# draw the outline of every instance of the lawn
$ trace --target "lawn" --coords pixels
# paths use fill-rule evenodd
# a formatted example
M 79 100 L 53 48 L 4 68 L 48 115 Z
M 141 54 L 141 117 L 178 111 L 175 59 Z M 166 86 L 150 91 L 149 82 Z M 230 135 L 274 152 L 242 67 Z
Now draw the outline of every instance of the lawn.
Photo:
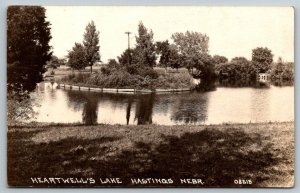
M 141 184 L 132 184 L 131 179 L 144 179 L 149 178 L 172 179 L 173 184 L 159 184 L 150 182 L 145 185 L 154 187 L 187 186 L 181 183 L 180 179 L 201 179 L 204 184 L 191 184 L 189 187 L 292 187 L 294 183 L 294 122 L 284 123 L 234 124 L 199 126 L 169 126 L 147 125 L 130 126 L 112 125 L 96 125 L 92 126 L 76 125 L 63 125 L 33 124 L 22 126 L 8 126 L 8 185 L 13 186 L 32 186 L 31 177 L 52 178 L 94 178 L 96 183 L 90 184 L 51 184 L 39 183 L 33 185 L 40 186 L 101 186 L 99 179 L 112 178 L 120 178 L 123 184 L 108 184 L 108 186 L 146 186 Z

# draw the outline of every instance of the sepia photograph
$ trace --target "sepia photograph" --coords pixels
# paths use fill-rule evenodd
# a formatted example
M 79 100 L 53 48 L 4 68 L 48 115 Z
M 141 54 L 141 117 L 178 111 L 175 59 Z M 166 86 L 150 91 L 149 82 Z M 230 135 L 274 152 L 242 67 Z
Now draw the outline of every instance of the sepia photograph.
M 179 188 L 294 188 L 294 110 L 295 106 L 294 69 L 294 8 L 286 6 L 277 7 L 201 6 L 38 6 L 14 5 L 7 8 L 7 186 L 12 187 L 55 188 L 70 187 Z

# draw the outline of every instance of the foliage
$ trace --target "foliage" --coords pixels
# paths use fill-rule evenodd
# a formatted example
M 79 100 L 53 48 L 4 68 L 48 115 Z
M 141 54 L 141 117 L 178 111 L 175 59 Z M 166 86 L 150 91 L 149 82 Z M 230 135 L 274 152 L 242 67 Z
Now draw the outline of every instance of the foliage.
M 108 67 L 113 68 L 117 68 L 117 69 L 121 67 L 121 65 L 114 59 L 109 59 L 108 62 Z
M 203 78 L 206 78 L 210 76 L 214 73 L 214 63 L 215 63 L 213 59 L 208 53 L 208 47 L 209 37 L 205 34 L 204 34 L 197 32 L 191 32 L 187 31 L 186 33 L 173 33 L 172 38 L 180 55 L 181 55 L 181 64 L 183 65 L 190 70 L 193 70 L 193 68 L 197 68 L 197 74 L 193 75 L 199 77 Z
M 225 56 L 214 55 L 213 58 L 215 64 L 225 63 L 229 61 L 228 60 Z
M 20 90 L 21 88 L 25 91 L 32 91 L 38 82 L 42 81 L 42 75 L 45 71 L 46 62 L 50 60 L 52 54 L 49 42 L 51 38 L 50 29 L 50 23 L 46 21 L 45 8 L 38 6 L 9 6 L 7 12 L 7 50 L 8 74 L 7 83 L 8 89 L 15 89 Z
M 196 53 L 208 53 L 208 45 L 209 37 L 205 34 L 204 34 L 197 32 L 192 32 L 188 31 L 184 33 L 174 33 L 172 36 L 172 38 L 175 44 L 177 45 L 180 52 L 181 53 L 186 56 L 198 54 Z
M 55 69 L 59 66 L 58 59 L 58 57 L 53 55 L 52 54 L 51 58 L 47 63 L 47 67 Z
M 169 62 L 168 66 L 172 68 L 176 68 L 178 71 L 178 68 L 183 67 L 184 67 L 185 61 L 185 57 L 183 55 L 179 54 L 176 48 L 175 49 L 175 45 L 170 45 L 169 50 L 170 48 Z
M 259 47 L 252 50 L 252 62 L 258 73 L 264 73 L 271 69 L 271 64 L 273 61 L 273 56 L 272 51 L 267 48 L 265 48 Z
M 141 21 L 138 26 L 138 36 L 136 36 L 136 49 L 137 63 L 149 66 L 149 67 L 153 67 L 155 64 L 156 57 L 155 50 L 155 45 L 153 42 L 153 34 L 152 30 L 148 30 L 143 24 Z
M 85 50 L 82 44 L 78 43 L 75 43 L 75 45 L 72 49 L 72 50 L 68 52 L 68 65 L 73 69 L 80 70 L 85 68 L 88 64 L 85 57 Z
M 254 66 L 252 65 L 250 61 L 243 57 L 234 57 L 230 62 L 218 64 L 216 66 L 216 71 L 219 72 L 219 76 L 221 79 L 226 78 L 233 79 L 235 80 L 248 78 L 249 79 L 254 79 L 256 76 L 256 70 Z
M 167 74 L 160 75 L 154 83 L 153 87 L 158 88 L 167 89 L 172 88 L 170 89 L 190 88 L 194 86 L 192 80 L 192 76 L 187 73 L 173 73 L 175 74 L 165 73 Z
M 33 118 L 35 118 L 36 113 L 33 108 L 32 104 L 33 102 L 31 98 L 29 96 L 28 91 L 25 91 L 21 90 L 17 92 L 13 90 L 9 90 L 7 94 L 7 117 L 8 125 L 16 124 L 17 122 L 27 120 Z
M 118 56 L 118 60 L 121 65 L 124 66 L 132 64 L 134 64 L 138 63 L 138 57 L 136 48 L 134 48 L 129 50 L 127 49 L 120 55 L 122 56 Z
M 251 62 L 244 57 L 235 57 L 231 59 L 231 62 L 237 63 L 243 65 L 249 65 L 250 63 Z
M 191 74 L 190 76 L 189 73 L 169 73 L 161 74 L 159 77 L 156 72 L 153 75 L 153 69 L 149 67 L 145 67 L 144 65 L 140 65 L 149 71 L 142 70 L 142 72 L 136 71 L 131 73 L 127 71 L 125 67 L 119 69 L 115 69 L 106 67 L 104 69 L 109 71 L 109 73 L 104 73 L 103 71 L 91 74 L 87 74 L 81 73 L 77 74 L 73 73 L 61 79 L 61 82 L 66 83 L 85 86 L 93 86 L 105 88 L 130 88 L 143 89 L 166 88 L 189 88 L 193 86 Z M 136 69 L 141 69 L 139 68 L 133 68 Z
M 95 62 L 100 61 L 100 57 L 99 50 L 100 46 L 99 45 L 99 31 L 96 30 L 96 27 L 93 21 L 91 21 L 86 27 L 84 35 L 83 45 L 84 45 L 85 54 L 85 58 L 88 64 L 91 68 L 91 73 L 92 71 L 92 66 L 93 66 Z
M 283 63 L 282 59 L 280 58 L 279 58 L 277 63 L 274 66 L 271 71 L 271 77 L 273 80 L 276 79 L 289 80 L 293 80 L 294 78 L 294 69 L 293 64 L 289 63 Z
M 198 77 L 203 79 L 204 78 L 210 78 L 214 73 L 214 61 L 212 57 L 209 54 L 205 53 L 198 53 L 197 55 L 193 56 L 190 60 L 191 63 L 194 68 L 196 68 L 197 72 L 195 74 L 194 72 L 194 77 Z
M 197 32 L 192 32 L 188 31 L 184 33 L 175 33 L 171 36 L 174 42 L 177 47 L 179 53 L 185 57 L 186 65 L 186 66 L 189 70 L 193 68 L 192 61 L 198 54 L 207 53 L 208 53 L 208 45 L 209 37 L 205 34 L 204 34 Z
M 144 65 L 138 64 L 133 64 L 131 65 L 127 67 L 126 66 L 126 71 L 131 74 L 134 75 L 139 75 L 143 77 L 150 76 L 148 77 L 154 78 L 154 79 L 158 77 L 158 76 L 157 72 L 150 67 Z
M 138 84 L 139 80 L 139 77 L 137 76 L 133 76 L 127 72 L 122 70 L 119 70 L 107 75 L 100 73 L 98 73 L 92 74 L 86 82 L 86 84 L 98 86 L 105 88 L 134 88 L 134 86 Z
M 169 66 L 171 50 L 170 49 L 170 45 L 168 41 L 168 40 L 164 41 L 160 41 L 156 42 L 156 53 L 161 55 L 160 56 L 159 64 L 161 67 L 165 67 L 165 68 Z
M 50 61 L 47 62 L 47 67 L 50 68 L 56 69 L 61 65 L 65 65 L 67 63 L 65 58 L 58 58 L 57 56 L 53 55 L 52 54 Z
M 59 81 L 67 83 L 72 83 L 76 84 L 81 83 L 86 83 L 90 76 L 89 74 L 83 73 L 74 74 L 76 73 L 71 73 L 66 76 L 60 79 L 62 80 Z

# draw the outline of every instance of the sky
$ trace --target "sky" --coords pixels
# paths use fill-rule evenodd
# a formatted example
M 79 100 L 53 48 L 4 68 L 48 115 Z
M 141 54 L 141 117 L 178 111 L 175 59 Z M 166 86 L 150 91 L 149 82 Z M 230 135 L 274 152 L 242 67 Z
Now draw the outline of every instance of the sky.
M 51 33 L 52 37 L 50 44 L 53 48 L 54 55 L 61 57 L 66 57 L 68 52 L 74 46 L 75 42 L 82 42 L 86 25 L 93 20 L 97 29 L 100 33 L 100 53 L 102 62 L 107 62 L 108 59 L 116 59 L 128 47 L 126 31 L 132 32 L 130 39 L 131 46 L 135 44 L 135 39 L 139 22 L 142 21 L 145 26 L 153 31 L 154 35 L 154 41 L 161 41 L 168 40 L 172 43 L 171 36 L 173 33 L 191 31 L 199 32 L 209 36 L 209 54 L 214 55 L 222 55 L 229 59 L 242 56 L 251 60 L 252 49 L 259 47 L 266 47 L 272 50 L 274 57 L 274 61 L 277 61 L 278 57 L 282 57 L 283 61 L 294 62 L 294 11 L 292 7 L 211 7 L 183 6 L 174 7 L 166 6 L 134 6 L 130 7 L 122 6 L 56 6 L 46 6 L 46 18 L 51 24 Z

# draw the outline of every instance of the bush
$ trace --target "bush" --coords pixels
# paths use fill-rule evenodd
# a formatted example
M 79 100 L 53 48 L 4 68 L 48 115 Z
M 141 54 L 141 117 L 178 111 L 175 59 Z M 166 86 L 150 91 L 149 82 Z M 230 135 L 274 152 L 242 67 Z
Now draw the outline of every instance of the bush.
M 135 75 L 139 75 L 143 77 L 149 76 L 150 77 L 154 79 L 156 79 L 158 77 L 158 73 L 150 67 L 144 65 L 138 64 L 133 64 L 131 65 L 127 67 L 126 66 L 126 71 L 131 74 Z
M 177 73 L 175 74 L 165 73 L 158 76 L 158 73 L 150 67 L 145 67 L 141 65 L 132 65 L 128 67 L 124 67 L 117 69 L 108 67 L 104 67 L 98 72 L 92 74 L 88 73 L 87 74 L 81 73 L 77 74 L 73 73 L 68 75 L 61 80 L 62 82 L 79 85 L 86 85 L 99 87 L 104 88 L 131 88 L 142 89 L 165 88 L 189 88 L 193 86 L 191 74 L 190 76 L 188 73 Z
M 179 73 L 173 74 L 167 73 L 167 74 L 159 76 L 155 82 L 154 85 L 155 88 L 165 88 L 163 89 L 171 88 L 175 89 L 176 88 L 190 88 L 194 86 L 193 80 L 191 75 L 187 73 Z
M 90 73 L 82 73 L 74 74 L 76 73 L 71 73 L 61 79 L 61 82 L 70 83 L 76 83 L 74 84 L 81 83 L 86 83 L 90 76 Z

